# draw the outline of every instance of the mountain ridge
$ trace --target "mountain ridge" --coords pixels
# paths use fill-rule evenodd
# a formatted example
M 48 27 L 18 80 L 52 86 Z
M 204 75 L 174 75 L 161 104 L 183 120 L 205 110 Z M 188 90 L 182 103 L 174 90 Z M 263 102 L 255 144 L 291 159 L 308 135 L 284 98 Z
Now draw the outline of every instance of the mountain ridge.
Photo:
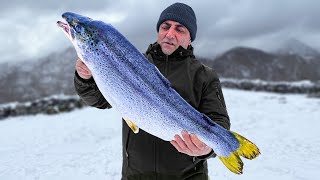
M 75 62 L 77 55 L 73 47 L 69 47 L 63 51 L 51 53 L 47 56 L 34 60 L 23 61 L 15 64 L 11 63 L 3 63 L 0 65 L 1 77 L 0 86 L 5 88 L 0 88 L 0 103 L 13 102 L 17 101 L 22 102 L 38 99 L 56 94 L 60 94 L 71 95 L 76 94 L 73 84 L 73 79 L 75 71 Z M 202 62 L 215 69 L 220 77 L 225 78 L 254 80 L 258 79 L 266 81 L 299 81 L 304 80 L 319 81 L 320 77 L 320 71 L 318 70 L 320 66 L 320 57 L 314 57 L 305 60 L 301 55 L 285 53 L 279 54 L 267 52 L 256 48 L 244 47 L 234 47 L 214 58 L 197 58 Z

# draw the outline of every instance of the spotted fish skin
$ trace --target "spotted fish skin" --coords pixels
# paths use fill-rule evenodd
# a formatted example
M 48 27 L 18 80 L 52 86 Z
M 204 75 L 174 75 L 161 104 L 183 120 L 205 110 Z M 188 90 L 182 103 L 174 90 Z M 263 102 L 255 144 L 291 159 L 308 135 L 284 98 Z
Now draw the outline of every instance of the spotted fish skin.
M 57 23 L 67 35 L 73 44 L 80 58 L 90 70 L 95 81 L 99 89 L 107 101 L 120 113 L 123 118 L 131 121 L 145 131 L 166 141 L 174 139 L 174 134 L 181 134 L 182 130 L 195 134 L 205 143 L 212 148 L 217 155 L 222 157 L 227 158 L 233 153 L 237 151 L 240 146 L 239 141 L 233 133 L 223 128 L 208 117 L 198 111 L 185 101 L 172 87 L 170 83 L 159 71 L 156 67 L 152 64 L 119 32 L 111 25 L 103 22 L 94 20 L 71 12 L 66 12 L 62 16 L 68 23 L 64 23 L 59 21 Z

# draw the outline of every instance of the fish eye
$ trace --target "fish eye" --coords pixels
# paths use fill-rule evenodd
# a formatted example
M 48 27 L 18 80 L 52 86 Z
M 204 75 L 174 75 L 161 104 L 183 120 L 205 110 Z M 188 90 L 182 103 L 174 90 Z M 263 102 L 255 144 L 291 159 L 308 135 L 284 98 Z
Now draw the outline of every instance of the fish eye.
M 81 30 L 81 26 L 79 24 L 75 24 L 74 27 L 77 32 L 79 32 Z

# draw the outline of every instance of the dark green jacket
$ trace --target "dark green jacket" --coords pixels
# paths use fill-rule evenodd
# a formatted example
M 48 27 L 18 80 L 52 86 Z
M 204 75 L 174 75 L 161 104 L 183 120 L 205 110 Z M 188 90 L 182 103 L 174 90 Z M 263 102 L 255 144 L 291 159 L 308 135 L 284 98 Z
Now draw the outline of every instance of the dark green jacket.
M 163 54 L 159 45 L 156 43 L 150 45 L 145 55 L 151 63 L 155 64 L 162 74 L 168 79 L 175 90 L 190 104 L 199 111 L 209 116 L 211 119 L 225 128 L 230 129 L 230 123 L 219 80 L 217 75 L 214 70 L 200 63 L 193 55 L 193 49 L 191 46 L 186 50 L 180 46 L 170 57 Z M 139 134 L 134 134 L 125 123 L 123 123 L 122 130 L 123 158 L 122 179 L 158 179 L 206 179 L 208 171 L 206 159 L 213 156 L 214 152 L 202 157 L 193 157 L 180 153 L 168 142 L 162 140 L 140 129 Z M 76 90 L 80 96 L 88 105 L 100 108 L 111 108 L 111 105 L 106 101 L 97 87 L 93 79 L 85 80 L 81 79 L 76 72 L 75 81 L 75 86 Z

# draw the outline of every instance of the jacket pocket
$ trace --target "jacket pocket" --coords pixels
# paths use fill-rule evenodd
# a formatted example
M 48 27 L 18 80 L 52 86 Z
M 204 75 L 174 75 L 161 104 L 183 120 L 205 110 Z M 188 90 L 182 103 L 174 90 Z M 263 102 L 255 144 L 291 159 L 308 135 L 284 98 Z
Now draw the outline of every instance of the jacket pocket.
M 225 108 L 226 108 L 225 102 L 222 94 L 221 86 L 217 85 L 219 86 L 215 86 L 215 91 L 217 98 L 222 106 Z
M 155 137 L 147 133 L 141 129 L 140 128 L 139 133 L 136 134 L 132 132 L 130 128 L 129 129 L 129 133 L 127 136 L 125 151 L 125 155 L 127 159 L 127 165 L 130 172 L 134 173 L 138 173 L 152 171 L 154 170 L 155 161 L 154 146 L 154 141 Z

